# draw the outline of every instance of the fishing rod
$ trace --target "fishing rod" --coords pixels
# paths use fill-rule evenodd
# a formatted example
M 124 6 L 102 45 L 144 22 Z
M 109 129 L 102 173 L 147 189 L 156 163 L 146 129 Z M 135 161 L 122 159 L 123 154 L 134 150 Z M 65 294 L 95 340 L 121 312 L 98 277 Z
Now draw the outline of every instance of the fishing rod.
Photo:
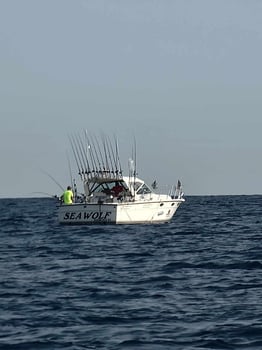
M 81 137 L 79 134 L 77 138 L 77 142 L 79 150 L 79 151 L 81 158 L 84 170 L 84 176 L 85 180 L 87 176 L 88 179 L 89 167 L 88 162 L 86 157 L 85 156 L 85 152 L 84 147 L 82 142 Z
M 69 156 L 67 151 L 67 157 L 69 169 L 71 183 L 71 187 L 74 195 L 75 201 L 77 198 L 77 186 L 74 178 L 74 181 L 72 175 L 72 174 L 70 161 Z
M 85 130 L 85 137 L 87 142 L 88 148 L 89 153 L 93 169 L 92 170 L 93 174 L 94 173 L 97 171 L 96 168 L 97 167 L 95 161 L 92 148 L 90 142 L 89 138 L 88 140 L 87 130 Z
M 134 194 L 134 198 L 135 196 L 135 192 L 136 194 L 135 190 L 136 176 L 137 175 L 136 172 L 137 161 L 136 158 L 136 140 L 134 136 L 134 150 L 133 149 L 132 153 L 134 152 L 134 165 L 133 174 L 133 178 Z
M 136 179 L 137 162 L 137 158 L 136 143 L 136 139 L 134 136 L 134 176 Z
M 112 159 L 110 150 L 108 142 L 111 140 L 108 141 L 108 137 L 106 137 L 105 140 L 106 147 L 105 151 L 107 155 L 108 153 L 108 157 L 110 162 L 109 171 L 109 173 L 114 174 L 114 170 L 113 172 L 114 167 Z
M 95 134 L 94 136 L 95 140 L 98 150 L 98 151 L 102 165 L 102 175 L 105 174 L 106 170 L 105 161 L 104 161 L 100 145 L 101 141 L 100 144 Z
M 110 175 L 110 168 L 108 160 L 108 156 L 106 150 L 105 135 L 102 135 L 102 143 L 104 154 L 106 166 L 106 173 Z
M 122 177 L 122 171 L 121 164 L 120 160 L 119 153 L 118 141 L 115 135 L 114 135 L 116 150 L 116 156 L 117 164 L 119 169 L 119 173 Z
M 76 153 L 73 142 L 72 137 L 69 136 L 69 140 L 71 145 L 72 150 L 75 160 L 78 170 L 78 172 L 82 180 L 82 178 L 81 171 L 78 159 Z
M 130 187 L 132 182 L 131 181 L 131 179 L 133 174 L 134 162 L 132 158 L 129 158 L 128 162 L 129 174 L 129 183 Z
M 98 164 L 97 170 L 98 168 L 97 174 L 99 174 L 97 175 L 102 174 L 103 170 L 101 166 L 100 160 L 98 155 L 94 140 L 92 135 L 90 133 L 90 138 L 92 145 L 94 149 L 94 154 L 96 158 L 96 164 Z
M 71 188 L 73 188 L 73 181 L 71 168 L 69 156 L 67 151 L 66 153 L 68 163 L 69 171 L 69 172 L 71 184 Z
M 112 142 L 111 144 L 111 139 L 109 139 L 110 152 L 111 152 L 114 164 L 115 169 L 114 174 L 116 175 L 118 174 L 117 163 L 117 162 L 114 150 L 113 149 Z
M 54 177 L 44 170 L 42 169 L 40 170 L 44 173 L 55 182 L 58 187 L 59 185 L 59 187 L 64 193 L 64 189 L 58 182 Z
M 77 187 L 75 179 L 73 181 L 73 188 L 72 186 L 74 193 L 74 197 L 75 203 L 78 199 L 78 194 Z
M 86 169 L 86 173 L 89 178 L 90 173 L 91 175 L 91 170 L 88 159 L 87 154 L 87 150 L 85 149 L 83 141 L 81 137 L 79 137 L 80 145 L 81 143 L 82 152 L 84 159 L 86 163 L 87 168 Z
M 79 158 L 82 170 L 83 178 L 86 179 L 86 174 L 87 172 L 85 167 L 85 163 L 83 155 L 81 148 L 81 145 L 79 140 L 79 136 L 76 135 L 75 137 L 75 141 L 76 145 Z
M 75 153 L 76 153 L 79 165 L 79 173 L 81 177 L 82 181 L 84 177 L 84 169 L 81 159 L 77 143 L 75 137 L 76 136 L 72 136 L 72 141 L 74 146 L 73 148 L 75 149 Z
M 31 194 L 40 194 L 50 197 L 57 199 L 55 198 L 60 198 L 56 195 L 52 195 L 48 193 L 44 192 L 31 192 Z

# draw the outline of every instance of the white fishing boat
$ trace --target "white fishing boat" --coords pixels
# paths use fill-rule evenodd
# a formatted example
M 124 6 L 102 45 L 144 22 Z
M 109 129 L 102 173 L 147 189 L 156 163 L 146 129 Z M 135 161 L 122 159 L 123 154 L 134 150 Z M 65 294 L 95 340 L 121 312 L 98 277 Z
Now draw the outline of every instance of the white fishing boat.
M 168 193 L 164 194 L 157 193 L 156 187 L 156 181 L 150 186 L 137 177 L 136 162 L 136 154 L 128 163 L 128 172 L 127 176 L 123 176 L 121 167 L 117 140 L 111 141 L 107 136 L 102 136 L 99 140 L 94 136 L 89 136 L 86 131 L 83 136 L 71 136 L 70 141 L 73 153 L 83 187 L 83 193 L 79 193 L 75 182 L 72 184 L 75 201 L 71 204 L 67 204 L 61 203 L 58 209 L 59 223 L 64 224 L 76 225 L 81 224 L 144 224 L 165 223 L 170 221 L 178 208 L 184 201 L 181 183 L 178 179 L 176 186 L 173 186 Z

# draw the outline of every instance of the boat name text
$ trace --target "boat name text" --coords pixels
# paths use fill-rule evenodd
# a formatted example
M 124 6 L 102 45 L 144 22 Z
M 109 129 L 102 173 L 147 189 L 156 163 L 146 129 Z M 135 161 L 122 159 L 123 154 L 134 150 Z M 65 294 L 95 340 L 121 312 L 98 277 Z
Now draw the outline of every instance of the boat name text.
M 109 216 L 111 215 L 111 211 L 106 212 L 102 212 L 93 211 L 89 212 L 66 212 L 63 218 L 65 220 L 88 220 L 90 219 L 96 221 L 105 221 L 109 220 Z

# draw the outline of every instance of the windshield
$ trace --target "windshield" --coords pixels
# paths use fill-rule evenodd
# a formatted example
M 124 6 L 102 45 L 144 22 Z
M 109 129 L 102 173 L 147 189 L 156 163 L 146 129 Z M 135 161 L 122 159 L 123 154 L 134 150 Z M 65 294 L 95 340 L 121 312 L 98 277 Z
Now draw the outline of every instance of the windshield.
M 151 189 L 145 184 L 143 184 L 141 188 L 137 191 L 137 194 L 145 194 L 152 193 Z
M 144 183 L 137 181 L 134 183 L 134 190 L 137 191 L 139 187 Z
M 114 181 L 112 182 L 106 182 L 98 184 L 93 184 L 90 189 L 92 193 L 99 193 L 101 192 L 107 194 L 112 194 L 112 191 L 117 191 L 118 193 L 124 190 L 126 191 L 128 189 L 123 181 Z

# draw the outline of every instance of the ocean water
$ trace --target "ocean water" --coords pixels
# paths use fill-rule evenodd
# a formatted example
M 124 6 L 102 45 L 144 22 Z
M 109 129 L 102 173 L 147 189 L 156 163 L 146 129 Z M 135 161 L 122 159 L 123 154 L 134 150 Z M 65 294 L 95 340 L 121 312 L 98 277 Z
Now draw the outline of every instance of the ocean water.
M 52 199 L 0 199 L 0 216 L 1 220 L 0 239 L 0 349 L 14 350 L 59 349 L 67 350 L 94 349 L 152 350 L 235 349 L 262 349 L 262 196 L 190 196 L 178 210 L 171 223 L 159 225 L 91 226 L 60 226 L 56 219 L 56 202 Z

